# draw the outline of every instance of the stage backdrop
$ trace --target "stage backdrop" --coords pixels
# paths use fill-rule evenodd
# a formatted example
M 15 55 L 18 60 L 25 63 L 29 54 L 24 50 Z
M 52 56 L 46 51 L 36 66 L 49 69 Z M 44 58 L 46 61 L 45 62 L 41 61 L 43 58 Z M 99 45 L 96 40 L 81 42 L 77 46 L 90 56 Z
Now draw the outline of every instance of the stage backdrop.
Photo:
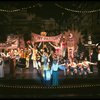
M 82 43 L 84 41 L 83 36 L 84 35 L 80 34 L 82 33 L 77 30 L 67 30 L 69 31 L 65 31 L 65 38 L 67 42 L 68 58 L 71 59 L 69 58 L 74 58 L 74 56 L 75 50 L 77 53 L 77 50 L 79 41 L 80 39 Z
M 4 42 L 6 43 L 0 43 L 0 49 L 7 49 L 5 50 L 10 49 L 15 49 L 19 47 L 24 48 L 25 48 L 25 42 L 23 36 L 24 35 L 17 35 L 11 34 L 7 36 L 7 41 Z

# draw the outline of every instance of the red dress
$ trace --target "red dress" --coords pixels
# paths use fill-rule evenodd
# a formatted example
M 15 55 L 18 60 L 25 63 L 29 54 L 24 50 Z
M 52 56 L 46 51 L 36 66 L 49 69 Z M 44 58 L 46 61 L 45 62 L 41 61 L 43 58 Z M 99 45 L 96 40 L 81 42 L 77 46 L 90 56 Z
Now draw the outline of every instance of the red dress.
M 61 47 L 56 47 L 55 49 L 55 53 L 58 55 L 61 55 Z

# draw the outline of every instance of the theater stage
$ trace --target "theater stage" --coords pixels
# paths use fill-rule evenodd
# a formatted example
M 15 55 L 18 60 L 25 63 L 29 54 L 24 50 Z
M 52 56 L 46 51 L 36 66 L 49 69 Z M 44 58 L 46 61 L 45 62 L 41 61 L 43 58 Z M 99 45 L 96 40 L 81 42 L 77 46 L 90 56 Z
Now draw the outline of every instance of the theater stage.
M 59 70 L 59 86 L 55 87 L 51 86 L 46 86 L 42 83 L 42 79 L 40 75 L 36 69 L 34 69 L 31 67 L 28 69 L 24 69 L 22 70 L 18 68 L 17 67 L 15 72 L 16 72 L 14 77 L 11 77 L 11 74 L 9 73 L 9 69 L 10 68 L 6 67 L 5 72 L 5 77 L 2 79 L 0 79 L 0 98 L 100 98 L 100 80 L 97 76 L 97 73 L 93 74 L 91 74 L 87 77 L 78 77 L 64 76 L 63 71 Z

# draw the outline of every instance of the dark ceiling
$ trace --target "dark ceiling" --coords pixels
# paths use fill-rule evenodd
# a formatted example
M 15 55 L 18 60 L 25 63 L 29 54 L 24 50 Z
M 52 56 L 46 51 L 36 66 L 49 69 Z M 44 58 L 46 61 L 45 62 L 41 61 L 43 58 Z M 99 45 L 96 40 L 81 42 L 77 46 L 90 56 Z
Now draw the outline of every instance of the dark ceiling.
M 20 9 L 26 7 L 27 9 L 27 7 L 35 5 L 35 7 L 28 9 L 30 11 L 28 12 L 35 13 L 40 16 L 45 17 L 45 16 L 49 17 L 54 16 L 58 16 L 58 15 L 62 13 L 60 12 L 68 13 L 69 13 L 69 12 L 63 9 L 56 6 L 55 4 L 59 4 L 60 5 L 64 8 L 68 8 L 74 10 L 88 10 L 86 11 L 91 10 L 100 9 L 100 2 L 98 1 L 99 2 L 95 1 L 43 1 L 39 0 L 41 1 L 4 1 L 6 2 L 1 1 L 0 4 L 0 9 L 8 9 L 6 10 Z
M 100 7 L 100 2 L 98 1 L 40 1 L 42 0 L 38 1 L 39 0 L 35 1 L 0 1 L 0 8 L 7 8 L 12 9 L 14 7 L 18 8 L 27 7 L 33 5 L 41 4 L 42 6 L 46 6 L 53 7 L 55 3 L 58 3 L 65 7 L 67 7 L 73 9 L 80 9 L 78 8 L 83 9 L 84 7 L 84 10 L 90 10 L 88 9 L 92 10 L 90 9 L 96 9 Z
M 98 1 L 99 2 L 95 1 L 8 1 L 2 2 L 4 1 L 0 2 L 0 9 L 8 9 L 6 10 L 20 9 L 26 7 L 27 9 L 27 7 L 35 5 L 35 7 L 28 9 L 28 12 L 31 13 L 35 13 L 39 16 L 46 18 L 47 16 L 47 18 L 52 17 L 57 17 L 61 15 L 62 13 L 63 11 L 66 16 L 67 13 L 71 13 L 63 9 L 56 6 L 55 4 L 59 4 L 60 5 L 64 8 L 68 8 L 74 10 L 88 10 L 86 11 L 91 10 L 100 9 L 100 2 Z

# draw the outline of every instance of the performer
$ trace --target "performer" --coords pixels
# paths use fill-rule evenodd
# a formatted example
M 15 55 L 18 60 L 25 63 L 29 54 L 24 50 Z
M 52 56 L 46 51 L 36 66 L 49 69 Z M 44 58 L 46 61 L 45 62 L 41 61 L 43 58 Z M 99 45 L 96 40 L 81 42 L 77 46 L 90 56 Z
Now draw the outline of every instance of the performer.
M 26 55 L 26 68 L 29 68 L 29 58 L 31 54 L 31 52 L 29 48 L 27 48 Z
M 41 57 L 39 53 L 39 51 L 36 56 L 38 56 L 36 58 L 37 60 L 38 68 L 41 68 Z
M 98 72 L 98 76 L 100 79 L 100 49 L 98 50 L 97 61 Z
M 59 60 L 54 60 L 51 68 L 52 80 L 52 86 L 58 86 L 58 72 L 59 64 Z
M 20 58 L 19 55 L 18 49 L 16 49 L 14 50 L 15 60 L 15 67 L 18 62 Z
M 84 75 L 87 75 L 87 73 L 92 73 L 90 70 L 90 65 L 97 65 L 97 63 L 93 63 L 89 61 L 87 61 L 87 57 L 85 57 L 83 63 L 82 61 L 83 71 Z
M 96 56 L 93 51 L 94 50 L 91 50 L 89 56 L 89 61 L 94 63 L 98 60 L 95 60 L 95 56 Z M 93 71 L 93 69 L 94 65 L 90 65 L 90 69 L 92 73 Z
M 55 52 L 58 56 L 61 55 L 62 55 L 61 49 L 61 45 L 60 47 L 58 43 L 57 42 L 56 46 L 52 44 L 49 42 L 49 44 L 55 48 Z
M 79 60 L 79 63 L 77 63 L 77 67 L 78 75 L 82 75 L 83 73 L 82 60 Z
M 68 66 L 70 67 L 70 71 L 71 75 L 76 75 L 77 73 L 77 65 L 75 61 L 74 62 L 74 58 L 73 57 L 70 61 L 70 64 Z
M 61 44 L 60 42 L 61 48 L 62 56 L 65 57 L 66 55 L 67 43 L 65 39 L 66 38 L 62 38 Z
M 30 44 L 29 47 L 32 51 L 32 57 L 31 58 L 33 62 L 33 68 L 39 69 L 38 68 L 36 57 L 37 53 L 38 52 L 36 46 L 38 45 L 34 44 L 33 48 Z
M 0 53 L 0 78 L 4 78 L 4 61 Z
M 66 76 L 66 61 L 62 56 L 59 60 L 59 69 L 63 70 L 64 72 L 64 76 Z
M 43 76 L 44 84 L 47 84 L 47 81 L 50 80 L 51 77 L 48 78 L 47 74 L 50 69 L 49 67 L 48 58 L 49 58 L 48 54 L 44 49 L 43 54 L 42 54 L 39 52 L 42 58 L 41 57 L 43 69 Z M 50 76 L 50 75 L 49 74 L 49 76 Z
M 17 51 L 19 52 L 19 57 L 20 57 L 18 62 L 17 65 L 17 66 L 21 68 L 21 70 L 22 72 L 22 68 L 25 68 L 26 66 L 26 60 L 24 56 L 24 50 L 25 49 L 21 48 Z

